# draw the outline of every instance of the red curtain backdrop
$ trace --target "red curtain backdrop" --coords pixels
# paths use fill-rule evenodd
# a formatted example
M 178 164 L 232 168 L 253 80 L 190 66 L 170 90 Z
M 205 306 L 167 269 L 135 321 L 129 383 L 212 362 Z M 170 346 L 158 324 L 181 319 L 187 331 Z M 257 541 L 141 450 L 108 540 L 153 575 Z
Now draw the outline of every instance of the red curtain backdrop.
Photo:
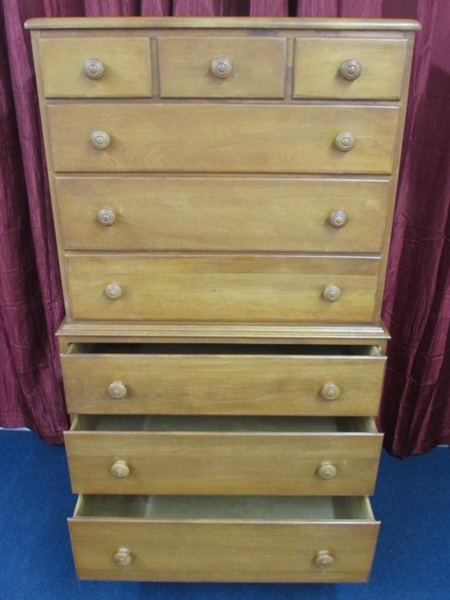
M 390 452 L 400 457 L 428 451 L 437 445 L 450 443 L 450 249 L 450 1 L 443 0 L 70 0 L 0 0 L 1 141 L 0 145 L 1 185 L 0 206 L 2 240 L 0 246 L 0 425 L 4 427 L 29 427 L 50 443 L 60 443 L 67 421 L 55 334 L 64 312 L 39 117 L 29 34 L 23 27 L 25 20 L 32 17 L 109 16 L 255 16 L 401 18 L 416 18 L 422 23 L 422 30 L 417 36 L 399 187 L 388 268 L 383 316 L 391 335 L 387 373 L 379 417 L 380 428 L 385 432 L 385 445 Z

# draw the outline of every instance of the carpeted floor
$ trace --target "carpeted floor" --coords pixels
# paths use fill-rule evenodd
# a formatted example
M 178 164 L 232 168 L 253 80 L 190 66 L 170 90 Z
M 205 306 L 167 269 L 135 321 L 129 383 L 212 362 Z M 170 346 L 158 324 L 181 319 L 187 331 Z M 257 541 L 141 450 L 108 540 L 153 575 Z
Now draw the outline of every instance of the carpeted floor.
M 66 521 L 73 511 L 76 497 L 71 495 L 64 447 L 47 446 L 34 434 L 29 432 L 0 430 L 0 497 L 1 519 L 0 544 L 0 597 L 9 600 L 120 600 L 142 599 L 163 600 L 428 600 L 450 600 L 450 449 L 438 448 L 426 455 L 410 457 L 403 462 L 383 453 L 375 496 L 371 499 L 375 515 L 382 523 L 371 579 L 368 584 L 322 585 L 202 584 L 78 582 L 74 572 Z

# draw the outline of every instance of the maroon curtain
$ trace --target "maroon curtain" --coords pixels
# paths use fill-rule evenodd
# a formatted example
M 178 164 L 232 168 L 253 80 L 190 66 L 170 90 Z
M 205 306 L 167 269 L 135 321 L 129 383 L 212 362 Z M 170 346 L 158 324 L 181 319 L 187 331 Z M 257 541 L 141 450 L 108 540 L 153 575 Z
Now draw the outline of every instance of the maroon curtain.
M 52 443 L 60 442 L 67 423 L 55 333 L 63 316 L 63 305 L 33 70 L 29 34 L 23 27 L 24 20 L 33 17 L 106 16 L 276 16 L 391 18 L 417 18 L 423 25 L 417 36 L 399 187 L 387 276 L 383 316 L 392 336 L 379 421 L 388 450 L 399 456 L 428 451 L 437 444 L 450 444 L 450 249 L 450 35 L 450 2 L 446 0 L 70 0 L 0 0 L 1 142 L 0 146 L 1 186 L 0 207 L 2 240 L 0 246 L 0 425 L 7 427 L 27 426 Z

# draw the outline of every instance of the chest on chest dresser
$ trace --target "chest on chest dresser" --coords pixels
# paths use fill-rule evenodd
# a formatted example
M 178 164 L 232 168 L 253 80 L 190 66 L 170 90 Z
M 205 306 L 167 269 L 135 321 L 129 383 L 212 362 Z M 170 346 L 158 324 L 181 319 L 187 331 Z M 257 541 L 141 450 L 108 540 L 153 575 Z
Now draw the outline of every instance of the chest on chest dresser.
M 69 527 L 77 571 L 80 578 L 167 581 L 365 581 L 370 572 L 378 530 L 367 497 L 374 489 L 382 438 L 373 421 L 379 406 L 388 335 L 379 319 L 402 137 L 415 22 L 241 19 L 133 19 L 30 20 L 67 317 L 58 332 L 68 409 L 73 418 L 66 442 L 73 491 L 81 495 Z

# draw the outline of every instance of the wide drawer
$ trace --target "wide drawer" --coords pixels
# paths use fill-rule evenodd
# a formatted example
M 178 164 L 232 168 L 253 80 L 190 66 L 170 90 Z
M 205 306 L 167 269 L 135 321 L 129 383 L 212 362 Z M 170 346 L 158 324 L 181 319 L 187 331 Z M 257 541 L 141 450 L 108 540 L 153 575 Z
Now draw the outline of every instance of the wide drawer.
M 202 98 L 284 98 L 286 62 L 286 39 L 278 38 L 245 38 L 241 37 L 199 36 L 171 36 L 166 38 L 160 37 L 158 41 L 158 53 L 160 72 L 161 97 Z
M 265 495 L 351 495 L 372 494 L 375 482 L 382 440 L 371 418 L 268 417 L 148 416 L 108 416 L 78 415 L 65 435 L 72 489 L 77 493 L 110 494 Z
M 205 254 L 167 255 L 163 254 L 130 256 L 126 254 L 106 255 L 84 255 L 75 253 L 65 255 L 72 315 L 75 320 L 172 322 L 256 323 L 296 322 L 329 323 L 373 323 L 380 262 L 378 258 L 248 255 L 212 255 Z
M 122 250 L 192 250 L 338 252 L 380 253 L 383 243 L 390 185 L 388 181 L 335 180 L 279 178 L 191 177 L 59 177 L 55 179 L 56 195 L 64 249 Z
M 373 346 L 238 346 L 226 346 L 139 344 L 71 344 L 68 353 L 61 355 L 67 406 L 70 413 L 108 414 L 235 415 L 360 416 L 377 415 L 386 358 Z
M 331 38 L 304 37 L 295 39 L 294 58 L 294 85 L 293 94 L 295 98 L 354 99 L 381 99 L 398 100 L 401 96 L 407 44 L 407 40 L 372 39 L 354 38 L 350 39 L 340 38 Z
M 48 98 L 71 98 L 146 97 L 152 96 L 150 50 L 149 37 L 105 37 L 65 36 L 65 37 L 39 38 L 39 49 L 44 89 L 44 95 Z
M 390 174 L 392 169 L 399 114 L 398 106 L 380 106 L 300 105 L 189 103 L 139 104 L 82 102 L 78 103 L 47 105 L 52 163 L 55 172 L 97 172 L 106 171 L 252 173 L 347 173 Z M 340 134 L 351 134 L 354 139 L 354 149 L 349 149 L 350 136 L 343 135 L 346 151 L 339 150 L 335 142 Z M 106 145 L 105 149 L 98 149 L 90 142 L 93 132 L 96 145 Z
M 366 581 L 370 573 L 379 527 L 373 516 L 369 501 L 365 498 L 288 498 L 129 496 L 81 496 L 69 525 L 74 557 L 78 576 L 83 579 L 135 580 L 146 581 L 287 582 L 347 582 Z

